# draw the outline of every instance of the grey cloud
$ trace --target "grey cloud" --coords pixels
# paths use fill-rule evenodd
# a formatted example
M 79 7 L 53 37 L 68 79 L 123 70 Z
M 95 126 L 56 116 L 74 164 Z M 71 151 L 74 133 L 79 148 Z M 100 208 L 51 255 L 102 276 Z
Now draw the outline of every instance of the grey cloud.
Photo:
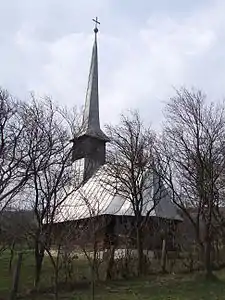
M 119 113 L 128 108 L 139 108 L 146 120 L 158 124 L 162 117 L 161 112 L 164 102 L 173 92 L 173 86 L 185 85 L 190 86 L 194 85 L 203 88 L 210 96 L 221 97 L 224 93 L 223 89 L 225 62 L 224 57 L 225 49 L 223 29 L 225 25 L 224 15 L 225 7 L 223 0 L 217 1 L 199 1 L 198 5 L 193 1 L 169 1 L 170 7 L 166 6 L 167 1 L 159 0 L 157 4 L 150 1 L 141 1 L 138 7 L 135 1 L 117 1 L 104 0 L 94 1 L 88 0 L 76 1 L 68 0 L 65 4 L 60 0 L 37 1 L 29 0 L 8 0 L 8 2 L 0 1 L 3 11 L 3 16 L 0 21 L 0 34 L 1 38 L 0 57 L 1 61 L 0 76 L 0 84 L 8 88 L 15 94 L 22 97 L 31 89 L 41 94 L 49 94 L 57 101 L 63 104 L 74 105 L 82 105 L 84 101 L 93 38 L 91 18 L 98 14 L 102 22 L 99 37 L 100 99 L 101 114 L 103 122 L 116 120 Z

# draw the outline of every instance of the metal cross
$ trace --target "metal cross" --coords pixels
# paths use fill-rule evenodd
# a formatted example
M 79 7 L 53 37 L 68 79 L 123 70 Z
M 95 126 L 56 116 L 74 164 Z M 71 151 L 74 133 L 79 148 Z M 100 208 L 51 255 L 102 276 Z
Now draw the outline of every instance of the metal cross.
M 98 31 L 98 26 L 97 28 L 98 24 L 100 25 L 100 22 L 99 22 L 97 16 L 96 18 L 91 20 L 94 22 L 95 22 L 95 27 L 94 32 L 97 33 Z

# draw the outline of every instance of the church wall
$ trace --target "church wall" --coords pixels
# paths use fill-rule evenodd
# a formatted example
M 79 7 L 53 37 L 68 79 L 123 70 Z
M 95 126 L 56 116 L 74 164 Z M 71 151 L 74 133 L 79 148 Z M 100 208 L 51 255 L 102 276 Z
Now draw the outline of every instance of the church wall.
M 85 219 L 55 224 L 54 233 L 54 239 L 59 240 L 61 236 L 69 243 L 75 247 L 79 247 L 92 248 L 95 242 L 97 244 L 99 249 L 110 248 L 113 244 L 117 249 L 122 248 L 136 249 L 136 241 L 135 218 L 131 216 L 101 215 L 103 216 L 97 216 L 91 219 Z M 175 239 L 177 224 L 177 222 L 167 220 L 155 217 L 149 217 L 142 230 L 143 240 L 143 245 L 145 250 L 160 250 L 162 246 L 162 241 L 166 231 L 166 234 L 168 242 L 167 244 L 168 250 L 172 250 L 176 248 Z
M 172 250 L 174 249 L 176 245 L 175 237 L 177 228 L 177 221 L 168 220 L 156 217 L 150 217 L 146 220 L 143 216 L 143 224 L 144 224 L 142 228 L 143 244 L 144 249 L 148 250 L 152 250 L 161 249 L 162 245 L 162 241 L 165 236 L 168 241 L 168 248 Z M 116 234 L 119 240 L 119 244 L 130 247 L 131 248 L 136 247 L 136 235 L 135 222 L 135 218 L 131 216 L 117 216 L 117 223 Z

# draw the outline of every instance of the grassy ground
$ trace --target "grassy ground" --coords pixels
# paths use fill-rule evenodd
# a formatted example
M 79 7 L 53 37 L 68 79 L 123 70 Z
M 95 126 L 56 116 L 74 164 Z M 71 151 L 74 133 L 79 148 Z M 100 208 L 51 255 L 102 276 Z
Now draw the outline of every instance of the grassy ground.
M 211 300 L 218 299 L 225 300 L 225 272 L 217 272 L 218 279 L 211 282 L 205 280 L 200 274 L 188 275 L 149 276 L 141 279 L 131 280 L 120 280 L 106 283 L 96 286 L 96 299 L 103 300 L 104 299 L 110 300 L 114 299 L 119 300 L 148 300 L 146 299 L 157 300 L 167 299 L 174 300 L 190 300 L 188 299 L 199 300 L 207 299 Z M 32 253 L 28 253 L 24 257 L 21 273 L 20 288 L 20 293 L 28 296 L 20 298 L 23 299 L 50 300 L 54 298 L 50 291 L 47 288 L 51 286 L 53 273 L 50 263 L 47 259 L 45 261 L 42 275 L 41 286 L 43 290 L 46 288 L 46 293 L 36 296 L 27 293 L 32 289 L 33 283 L 33 277 L 34 267 Z M 8 299 L 9 291 L 11 284 L 12 275 L 10 274 L 8 269 L 9 255 L 6 254 L 0 257 L 0 300 Z M 83 281 L 83 283 L 73 287 L 72 292 L 61 292 L 59 299 L 70 300 L 84 300 L 91 299 L 91 291 L 88 282 Z M 77 260 L 77 276 L 83 267 Z

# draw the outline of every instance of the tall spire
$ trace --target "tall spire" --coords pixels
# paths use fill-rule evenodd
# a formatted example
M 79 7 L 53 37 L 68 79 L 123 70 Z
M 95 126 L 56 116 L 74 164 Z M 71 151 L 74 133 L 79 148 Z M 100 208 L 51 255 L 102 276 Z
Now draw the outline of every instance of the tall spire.
M 108 137 L 104 134 L 100 127 L 99 112 L 99 104 L 98 81 L 98 60 L 97 37 L 98 29 L 97 25 L 101 23 L 99 23 L 97 18 L 92 20 L 95 22 L 94 35 L 95 33 L 93 48 L 92 53 L 91 64 L 89 73 L 88 86 L 87 88 L 85 104 L 83 120 L 83 130 L 81 134 L 82 135 L 90 136 L 96 138 L 106 141 L 109 141 Z
M 93 174 L 103 165 L 105 164 L 106 156 L 106 143 L 110 140 L 103 132 L 100 127 L 99 114 L 99 105 L 98 82 L 98 64 L 97 41 L 97 35 L 98 31 L 97 24 L 100 24 L 97 19 L 94 20 L 95 24 L 94 33 L 95 34 L 91 61 L 85 105 L 83 120 L 83 125 L 81 134 L 75 138 L 74 138 L 73 142 L 72 161 L 79 161 L 80 159 L 84 159 L 82 162 L 83 170 L 82 179 L 85 182 L 90 179 Z

